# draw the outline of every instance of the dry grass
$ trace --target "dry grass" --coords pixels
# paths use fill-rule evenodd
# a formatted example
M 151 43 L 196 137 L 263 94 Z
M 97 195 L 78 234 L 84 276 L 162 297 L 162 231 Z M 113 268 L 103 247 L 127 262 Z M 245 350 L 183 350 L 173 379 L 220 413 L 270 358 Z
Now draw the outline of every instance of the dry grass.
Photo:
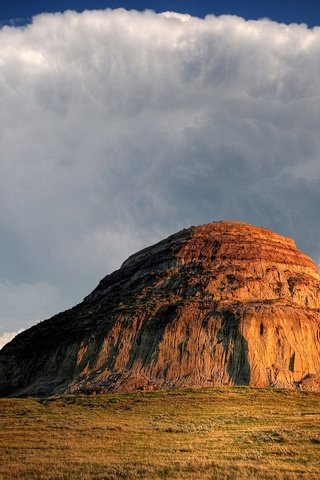
M 88 397 L 68 397 L 53 399 L 0 399 L 0 480 L 22 479 L 49 480 L 175 479 L 212 480 L 246 479 L 281 480 L 318 480 L 320 469 L 320 396 L 314 393 L 270 390 L 254 390 L 247 388 L 225 388 L 125 395 L 108 395 Z

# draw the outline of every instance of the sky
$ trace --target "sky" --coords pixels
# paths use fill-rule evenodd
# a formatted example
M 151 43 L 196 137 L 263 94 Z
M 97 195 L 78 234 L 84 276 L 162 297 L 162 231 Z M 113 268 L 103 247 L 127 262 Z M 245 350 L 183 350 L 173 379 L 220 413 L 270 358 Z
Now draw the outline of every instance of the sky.
M 319 184 L 320 170 L 320 27 L 313 27 L 320 10 L 315 2 L 292 2 L 271 3 L 258 14 L 251 2 L 242 2 L 246 7 L 241 16 L 234 3 L 221 2 L 232 15 L 219 16 L 218 3 L 214 15 L 196 18 L 207 13 L 194 2 L 152 3 L 157 11 L 187 3 L 191 14 L 130 11 L 123 9 L 40 14 L 28 22 L 20 20 L 51 8 L 49 2 L 10 3 L 1 7 L 1 18 L 20 19 L 8 23 L 0 29 L 0 205 L 0 345 L 9 340 L 15 333 L 78 303 L 95 288 L 101 278 L 115 269 L 132 253 L 185 227 L 222 219 L 239 220 L 266 227 L 296 240 L 297 245 L 318 263 L 320 258 Z M 57 9 L 105 6 L 99 3 L 54 3 Z M 289 15 L 294 15 L 295 24 L 280 23 L 288 13 L 279 7 L 285 3 L 297 6 Z M 142 9 L 153 5 L 132 2 L 121 5 Z M 251 10 L 253 18 L 268 17 L 274 19 L 246 20 Z
M 121 1 L 117 0 L 108 1 L 104 0 L 31 0 L 25 2 L 21 0 L 11 0 L 0 5 L 0 18 L 3 22 L 15 19 L 19 23 L 39 13 L 63 11 L 69 9 L 79 11 L 96 9 L 119 8 L 142 10 L 150 9 L 156 12 L 172 11 L 189 14 L 200 18 L 210 14 L 220 15 L 225 14 L 237 15 L 247 19 L 258 19 L 267 17 L 278 22 L 291 23 L 305 23 L 310 27 L 320 25 L 320 0 L 220 0 L 202 1 L 196 0 L 156 1 L 134 0 Z

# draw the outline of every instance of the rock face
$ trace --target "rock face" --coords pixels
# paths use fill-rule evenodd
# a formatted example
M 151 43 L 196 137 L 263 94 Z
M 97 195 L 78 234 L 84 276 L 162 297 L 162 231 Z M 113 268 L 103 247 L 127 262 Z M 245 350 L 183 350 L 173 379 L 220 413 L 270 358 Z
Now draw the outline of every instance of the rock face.
M 207 386 L 238 385 L 311 388 L 320 391 L 320 278 L 317 268 L 311 259 L 297 249 L 294 242 L 265 229 L 237 222 L 216 222 L 184 230 L 130 257 L 121 268 L 103 279 L 95 290 L 79 305 L 33 327 L 19 335 L 0 351 L 0 395 L 48 395 L 64 393 L 149 390 Z

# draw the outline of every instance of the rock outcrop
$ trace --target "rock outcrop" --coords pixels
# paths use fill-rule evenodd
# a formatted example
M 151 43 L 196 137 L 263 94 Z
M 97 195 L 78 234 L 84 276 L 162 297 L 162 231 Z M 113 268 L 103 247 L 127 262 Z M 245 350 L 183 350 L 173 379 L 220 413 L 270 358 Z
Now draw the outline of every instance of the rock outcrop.
M 0 395 L 48 395 L 64 393 L 121 392 L 189 387 L 233 385 L 249 385 L 253 387 L 296 387 L 320 390 L 320 277 L 316 266 L 310 258 L 298 250 L 293 241 L 265 229 L 237 222 L 216 222 L 180 231 L 166 239 L 129 257 L 120 269 L 104 278 L 97 287 L 81 304 L 33 327 L 19 335 L 0 351 Z

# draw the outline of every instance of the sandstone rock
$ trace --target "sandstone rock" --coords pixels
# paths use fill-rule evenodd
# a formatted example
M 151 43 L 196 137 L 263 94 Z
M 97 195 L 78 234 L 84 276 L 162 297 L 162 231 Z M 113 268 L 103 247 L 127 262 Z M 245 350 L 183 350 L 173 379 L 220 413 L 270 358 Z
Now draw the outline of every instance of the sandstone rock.
M 102 280 L 96 289 L 77 306 L 35 326 L 19 335 L 0 351 L 0 395 L 48 395 L 64 393 L 150 390 L 189 387 L 233 385 L 248 385 L 255 387 L 309 388 L 320 391 L 320 277 L 316 266 L 312 260 L 296 248 L 294 242 L 266 229 L 237 222 L 217 222 L 187 229 L 133 255 L 116 271 Z

